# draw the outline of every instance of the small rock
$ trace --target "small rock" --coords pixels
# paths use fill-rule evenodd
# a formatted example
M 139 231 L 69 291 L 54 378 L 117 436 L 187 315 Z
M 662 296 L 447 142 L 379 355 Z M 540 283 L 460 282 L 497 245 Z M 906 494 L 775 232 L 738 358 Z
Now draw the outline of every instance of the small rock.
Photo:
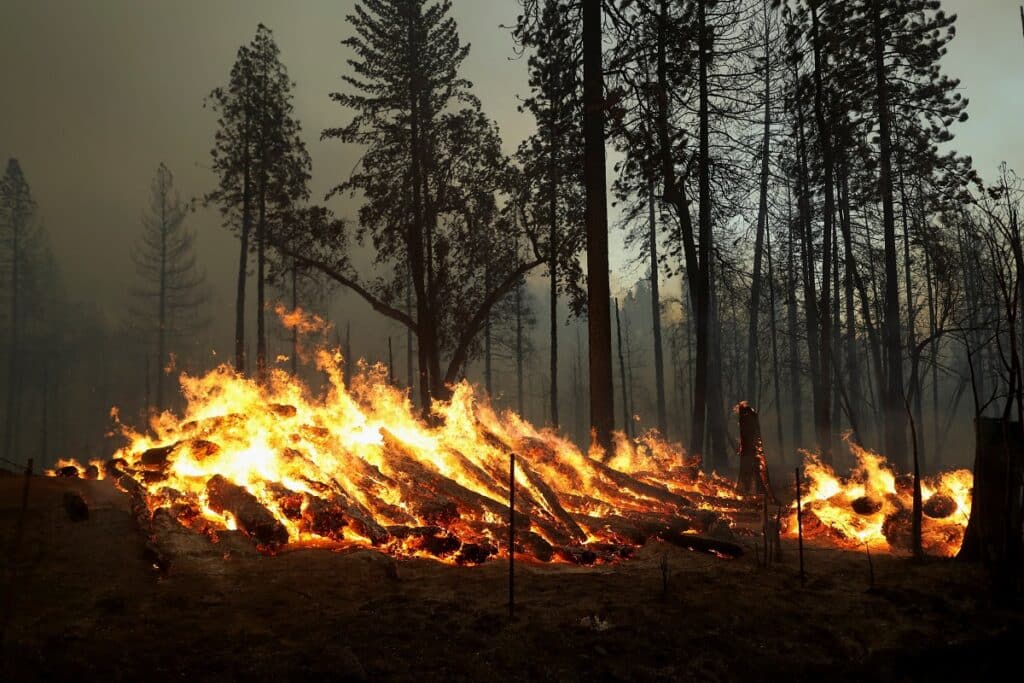
M 63 505 L 68 518 L 73 522 L 77 522 L 84 521 L 89 519 L 89 509 L 87 504 L 80 494 L 76 492 L 68 491 L 63 494 Z

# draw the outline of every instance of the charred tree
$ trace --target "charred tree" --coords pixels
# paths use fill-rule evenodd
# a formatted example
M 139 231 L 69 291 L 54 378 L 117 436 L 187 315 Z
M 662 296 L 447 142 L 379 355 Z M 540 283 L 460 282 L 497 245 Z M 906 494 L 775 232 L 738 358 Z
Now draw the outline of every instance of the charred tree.
M 734 408 L 738 418 L 740 439 L 738 452 L 740 463 L 739 467 L 738 488 L 741 493 L 764 495 L 769 503 L 778 504 L 770 485 L 766 457 L 758 414 L 746 401 L 742 401 Z
M 611 358 L 610 292 L 608 268 L 608 233 L 605 167 L 605 109 L 602 56 L 601 0 L 583 0 L 583 16 L 584 175 L 586 218 L 587 283 L 591 424 L 597 443 L 607 454 L 611 454 L 611 434 L 614 427 L 612 367 Z

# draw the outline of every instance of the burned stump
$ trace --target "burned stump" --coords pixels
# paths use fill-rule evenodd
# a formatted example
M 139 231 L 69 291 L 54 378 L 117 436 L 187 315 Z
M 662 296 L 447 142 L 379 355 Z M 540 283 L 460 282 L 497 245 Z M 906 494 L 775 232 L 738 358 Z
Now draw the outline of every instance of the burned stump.
M 738 483 L 738 490 L 744 494 L 763 494 L 771 504 L 778 504 L 770 485 L 766 459 L 758 414 L 746 401 L 741 401 L 735 408 L 739 420 L 740 442 L 738 452 L 740 460 Z

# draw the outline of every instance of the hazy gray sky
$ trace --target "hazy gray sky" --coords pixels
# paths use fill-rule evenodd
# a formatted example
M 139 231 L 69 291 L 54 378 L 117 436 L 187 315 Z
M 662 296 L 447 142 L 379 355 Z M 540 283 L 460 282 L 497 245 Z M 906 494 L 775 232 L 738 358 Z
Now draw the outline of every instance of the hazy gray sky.
M 327 93 L 339 87 L 346 51 L 338 42 L 350 33 L 345 20 L 354 0 L 305 0 L 297 3 L 266 0 L 80 0 L 3 0 L 0 4 L 0 157 L 15 156 L 22 162 L 71 292 L 78 298 L 100 300 L 111 310 L 122 304 L 134 273 L 128 250 L 138 235 L 154 169 L 161 160 L 174 171 L 183 198 L 199 196 L 214 185 L 207 159 L 214 129 L 214 115 L 202 106 L 204 95 L 225 81 L 238 46 L 250 40 L 259 21 L 272 28 L 295 86 L 295 104 L 313 160 L 313 191 L 316 198 L 346 175 L 355 161 L 354 150 L 336 142 L 319 142 L 320 130 L 346 122 L 350 114 L 328 100 Z M 946 72 L 961 79 L 964 92 L 971 100 L 970 121 L 958 128 L 956 148 L 972 156 L 980 172 L 990 179 L 1001 159 L 1024 172 L 1024 47 L 1016 0 L 943 0 L 947 10 L 960 14 L 959 32 L 946 61 Z M 509 152 L 529 133 L 530 119 L 517 111 L 517 95 L 525 92 L 525 62 L 512 60 L 512 40 L 501 24 L 511 24 L 519 8 L 516 0 L 454 0 L 454 9 L 463 39 L 473 45 L 463 73 L 472 80 L 487 112 L 500 124 Z M 236 243 L 213 211 L 200 211 L 190 220 L 199 233 L 202 259 L 222 311 L 229 311 Z M 349 205 L 333 206 L 341 215 L 353 215 Z M 228 335 L 217 346 L 229 348 Z

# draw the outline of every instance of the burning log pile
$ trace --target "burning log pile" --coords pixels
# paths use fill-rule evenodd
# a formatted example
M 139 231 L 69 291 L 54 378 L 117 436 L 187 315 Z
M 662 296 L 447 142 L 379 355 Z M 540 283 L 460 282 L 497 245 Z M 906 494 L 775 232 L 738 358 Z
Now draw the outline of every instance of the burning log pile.
M 150 529 L 155 515 L 212 537 L 224 529 L 240 530 L 261 550 L 271 553 L 302 546 L 373 547 L 398 556 L 428 556 L 455 563 L 476 564 L 507 553 L 508 461 L 516 453 L 515 496 L 516 553 L 535 560 L 590 564 L 628 557 L 634 548 L 656 537 L 687 547 L 735 557 L 741 550 L 731 539 L 731 512 L 757 505 L 740 497 L 729 480 L 702 474 L 680 449 L 649 435 L 635 441 L 620 440 L 610 459 L 580 452 L 573 444 L 549 430 L 537 430 L 513 413 L 500 414 L 476 398 L 469 384 L 458 385 L 451 402 L 435 405 L 437 427 L 421 421 L 404 393 L 389 385 L 380 368 L 364 371 L 346 388 L 339 367 L 340 356 L 321 352 L 318 360 L 330 383 L 325 396 L 315 397 L 289 374 L 275 371 L 263 386 L 222 366 L 202 377 L 181 378 L 188 406 L 182 418 L 167 412 L 152 419 L 147 435 L 121 425 L 128 442 L 108 463 L 60 463 L 53 475 L 111 479 L 129 498 L 142 528 Z
M 147 433 L 119 426 L 128 443 L 107 462 L 60 462 L 51 475 L 110 479 L 126 494 L 158 567 L 166 564 L 153 528 L 179 525 L 216 539 L 219 530 L 238 530 L 268 554 L 302 546 L 371 547 L 398 556 L 427 556 L 454 563 L 477 564 L 508 552 L 508 525 L 514 521 L 516 554 L 535 560 L 590 564 L 622 559 L 655 537 L 684 547 L 735 557 L 743 552 L 732 540 L 736 523 L 760 520 L 760 495 L 741 495 L 732 481 L 706 473 L 682 449 L 651 434 L 632 440 L 619 435 L 613 453 L 585 453 L 550 429 L 537 429 L 512 412 L 498 413 L 465 383 L 456 386 L 451 401 L 433 405 L 435 421 L 423 422 L 404 392 L 389 384 L 384 367 L 365 369 L 346 387 L 340 367 L 341 355 L 321 350 L 316 361 L 328 380 L 328 391 L 316 397 L 292 375 L 275 370 L 263 385 L 222 366 L 200 377 L 180 377 L 188 407 L 180 417 L 168 411 L 152 418 Z M 857 449 L 860 465 L 846 481 L 813 459 L 806 472 L 811 484 L 804 511 L 805 534 L 822 536 L 844 546 L 905 547 L 909 539 L 910 495 L 908 484 L 884 467 L 882 456 Z M 925 550 L 948 556 L 958 549 L 969 512 L 970 473 L 952 472 L 924 483 Z M 514 520 L 509 517 L 509 461 L 516 454 Z
M 849 476 L 841 478 L 829 467 L 813 456 L 808 456 L 803 496 L 803 534 L 809 537 L 822 537 L 840 546 L 857 549 L 867 546 L 874 550 L 911 549 L 913 476 L 894 474 L 881 455 L 847 442 L 858 463 Z M 960 548 L 970 514 L 973 477 L 969 470 L 955 470 L 922 479 L 922 544 L 926 553 L 941 556 L 954 556 Z M 795 503 L 787 521 L 787 532 L 791 537 L 797 534 Z

